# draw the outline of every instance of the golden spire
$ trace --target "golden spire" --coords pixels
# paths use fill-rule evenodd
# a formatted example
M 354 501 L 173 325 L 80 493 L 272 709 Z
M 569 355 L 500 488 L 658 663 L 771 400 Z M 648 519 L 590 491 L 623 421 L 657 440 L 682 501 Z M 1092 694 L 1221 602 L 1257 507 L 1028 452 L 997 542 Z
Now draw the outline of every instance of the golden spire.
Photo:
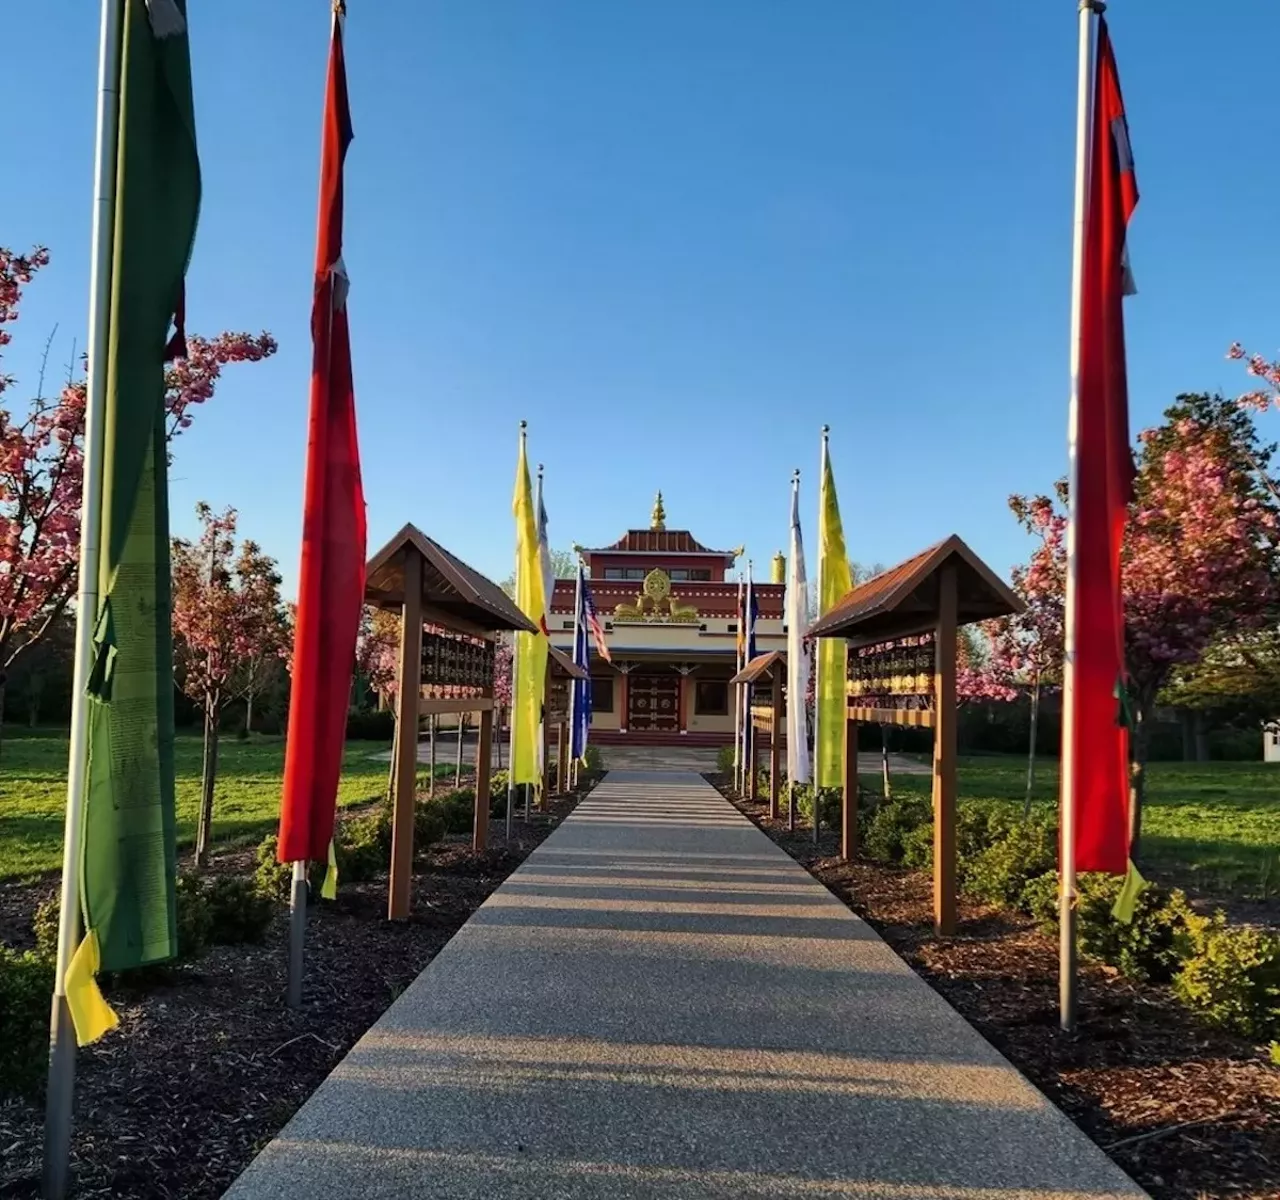
M 651 530 L 656 531 L 661 531 L 665 530 L 665 510 L 661 491 L 659 490 L 656 495 L 655 501 L 651 515 Z
M 780 549 L 775 555 L 772 561 L 771 574 L 771 582 L 774 584 L 786 584 L 786 559 Z

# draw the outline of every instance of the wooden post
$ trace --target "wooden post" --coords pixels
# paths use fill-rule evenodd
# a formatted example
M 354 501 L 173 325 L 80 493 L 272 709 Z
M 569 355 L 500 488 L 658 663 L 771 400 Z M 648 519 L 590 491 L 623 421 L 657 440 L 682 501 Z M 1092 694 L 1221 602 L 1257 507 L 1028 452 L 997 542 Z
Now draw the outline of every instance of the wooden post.
M 422 662 L 422 584 L 423 562 L 420 551 L 410 546 L 405 549 L 401 647 L 398 668 L 397 714 L 398 723 L 397 754 L 388 909 L 388 919 L 404 919 L 409 916 L 412 873 L 418 731 Z
M 569 762 L 569 748 L 567 735 L 568 721 L 562 718 L 558 725 L 557 782 L 557 794 L 566 794 L 569 790 L 568 784 Z
M 540 811 L 546 811 L 548 801 L 551 757 L 550 751 L 551 741 L 551 731 L 549 721 L 551 693 L 551 665 L 548 661 L 545 676 L 542 709 L 541 733 L 542 741 L 542 761 L 541 784 L 538 806 Z M 528 808 L 526 804 L 526 817 L 528 814 Z
M 933 777 L 934 843 L 934 902 L 935 932 L 941 936 L 954 934 L 956 927 L 956 786 L 957 726 L 956 654 L 958 609 L 956 565 L 949 561 L 941 570 L 939 584 L 939 614 L 936 635 L 935 691 L 935 727 Z
M 858 779 L 858 722 L 846 718 L 845 725 L 845 746 L 842 788 L 841 835 L 841 860 L 850 862 L 856 853 L 857 845 Z
M 492 708 L 487 708 L 480 713 L 475 779 L 475 792 L 473 830 L 473 851 L 478 854 L 483 853 L 487 846 L 490 802 L 492 743 L 494 712 Z
M 752 801 L 759 801 L 759 764 L 760 732 L 749 707 L 747 713 L 747 718 L 750 723 L 748 743 L 749 744 L 748 763 L 750 774 L 749 796 Z
M 772 686 L 772 725 L 770 743 L 770 820 L 777 820 L 779 816 L 779 801 L 781 781 L 781 765 L 780 761 L 781 735 L 784 725 L 782 694 L 781 668 L 775 661 Z

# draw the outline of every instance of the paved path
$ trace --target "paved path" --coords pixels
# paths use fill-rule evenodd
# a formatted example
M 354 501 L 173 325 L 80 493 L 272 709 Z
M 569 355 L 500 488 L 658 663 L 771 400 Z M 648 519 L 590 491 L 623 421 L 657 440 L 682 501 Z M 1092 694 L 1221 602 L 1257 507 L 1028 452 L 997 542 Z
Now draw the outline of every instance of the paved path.
M 862 1197 L 889 1200 L 989 1200 L 1139 1197 L 1143 1194 L 848 910 L 695 775 L 613 773 L 483 906 L 361 1041 L 227 1194 L 236 1200 L 305 1196 L 544 1200 L 662 1197 Z

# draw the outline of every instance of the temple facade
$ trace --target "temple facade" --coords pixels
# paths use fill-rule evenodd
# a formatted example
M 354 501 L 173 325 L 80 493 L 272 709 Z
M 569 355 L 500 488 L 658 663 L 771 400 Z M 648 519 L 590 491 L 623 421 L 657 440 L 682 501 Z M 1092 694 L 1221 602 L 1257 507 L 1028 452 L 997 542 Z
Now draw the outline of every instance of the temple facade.
M 593 650 L 590 666 L 593 703 L 592 740 L 602 744 L 630 743 L 719 745 L 732 743 L 735 695 L 728 682 L 735 672 L 739 626 L 737 564 L 743 550 L 714 550 L 702 544 L 687 530 L 667 529 L 662 497 L 659 492 L 648 528 L 629 530 L 613 544 L 597 548 L 576 547 L 587 565 L 592 592 L 613 662 L 603 661 Z M 757 581 L 756 651 L 785 650 L 784 585 Z M 571 654 L 576 582 L 558 579 L 552 598 L 550 628 L 553 645 Z M 758 574 L 781 580 L 780 561 Z

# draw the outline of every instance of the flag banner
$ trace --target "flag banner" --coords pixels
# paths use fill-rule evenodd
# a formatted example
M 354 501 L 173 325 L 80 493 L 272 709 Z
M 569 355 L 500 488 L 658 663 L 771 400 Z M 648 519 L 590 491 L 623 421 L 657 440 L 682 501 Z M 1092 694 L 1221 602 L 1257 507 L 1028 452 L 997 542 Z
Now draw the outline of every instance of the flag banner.
M 582 591 L 584 612 L 597 652 L 604 661 L 612 662 L 606 639 L 605 631 L 599 618 L 592 593 L 584 578 Z
M 843 786 L 845 727 L 847 716 L 847 644 L 842 638 L 819 638 L 818 645 L 817 743 L 815 747 L 817 787 L 836 788 Z M 819 512 L 819 542 L 821 594 L 818 599 L 820 616 L 826 615 L 853 587 L 829 452 L 824 451 Z
M 1124 875 L 1128 870 L 1128 731 L 1124 720 L 1126 682 L 1121 561 L 1123 535 L 1135 472 L 1129 438 L 1123 311 L 1123 297 L 1131 288 L 1125 234 L 1138 197 L 1122 96 L 1106 22 L 1099 18 L 1089 192 L 1082 277 L 1075 512 L 1076 574 L 1072 602 L 1076 638 L 1071 688 L 1076 869 Z
M 97 969 L 115 971 L 171 958 L 176 952 L 173 680 L 165 398 L 165 357 L 185 354 L 181 316 L 185 272 L 195 236 L 201 189 L 195 130 L 185 2 L 130 0 L 124 7 L 119 139 L 105 405 L 99 594 L 90 677 L 89 754 L 80 860 L 82 911 L 86 936 L 64 980 L 80 1043 L 98 1036 L 115 1022 L 92 981 Z
M 540 784 L 540 732 L 545 689 L 548 639 L 544 633 L 518 632 L 515 636 L 515 693 L 513 700 L 510 780 L 514 784 Z M 528 618 L 541 627 L 546 611 L 536 508 L 531 486 L 524 440 L 521 436 L 513 508 L 517 537 L 517 605 Z
M 810 660 L 807 636 L 809 624 L 807 580 L 799 512 L 799 493 L 797 484 L 792 491 L 790 551 L 787 567 L 786 592 L 787 653 L 787 764 L 788 780 L 793 783 L 810 783 L 811 767 L 808 742 L 809 737 L 806 698 L 810 669 Z
M 301 560 L 278 855 L 280 861 L 326 861 L 331 842 L 365 579 L 366 521 L 358 445 L 347 305 L 349 283 L 342 256 L 344 159 L 352 138 L 344 58 L 342 16 L 334 13 L 323 124 L 318 230 L 312 313 L 313 352 Z
M 573 703 L 571 717 L 571 738 L 570 755 L 575 762 L 584 760 L 588 742 L 591 713 L 591 679 L 572 681 Z M 573 662 L 589 673 L 590 663 L 590 632 L 586 609 L 589 594 L 584 569 L 580 562 L 578 567 L 574 629 Z

